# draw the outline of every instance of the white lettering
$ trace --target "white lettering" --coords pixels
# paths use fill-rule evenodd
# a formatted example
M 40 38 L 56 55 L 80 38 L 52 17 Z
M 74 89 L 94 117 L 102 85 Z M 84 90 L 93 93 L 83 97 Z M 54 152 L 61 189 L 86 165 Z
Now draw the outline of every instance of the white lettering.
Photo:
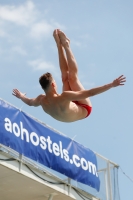
M 93 163 L 88 161 L 89 171 L 91 173 L 92 173 L 98 177 L 98 176 L 97 172 L 96 167 Z
M 82 169 L 87 170 L 88 170 L 88 165 L 87 161 L 83 158 L 81 158 L 81 165 Z
M 23 124 L 24 123 L 20 122 L 21 132 L 21 139 L 24 140 L 24 133 L 26 136 L 26 142 L 29 142 L 29 134 L 27 130 L 23 128 Z
M 60 153 L 62 160 L 63 158 L 63 152 L 62 147 L 62 143 L 63 142 L 59 141 L 60 149 Z
M 57 143 L 53 143 L 53 151 L 56 156 L 59 156 L 60 155 L 59 148 L 58 144 Z
M 45 150 L 47 147 L 46 142 L 45 144 L 46 140 L 45 137 L 41 136 L 40 138 L 41 144 L 40 145 L 43 150 Z
M 78 167 L 80 167 L 80 162 L 77 162 L 77 160 L 80 161 L 80 159 L 77 155 L 73 155 L 73 160 L 74 164 Z
M 33 131 L 30 135 L 30 139 L 33 145 L 38 146 L 39 144 L 39 139 L 38 135 L 34 132 Z M 34 139 L 32 138 L 36 138 L 36 142 Z
M 14 134 L 18 137 L 20 136 L 20 130 L 19 126 L 15 123 L 13 123 L 13 130 Z
M 67 154 L 69 154 L 67 150 L 65 149 L 63 149 L 64 158 L 68 163 L 69 161 L 69 155 Z
M 51 154 L 52 152 L 51 146 L 52 142 L 52 140 L 51 142 L 50 137 L 49 135 L 47 139 L 48 145 L 48 149 Z
M 35 146 L 40 146 L 44 150 L 48 149 L 49 153 L 54 153 L 55 156 L 59 156 L 67 162 L 69 162 L 77 167 L 81 167 L 82 169 L 86 171 L 87 170 L 94 175 L 98 177 L 97 168 L 96 170 L 96 165 L 89 161 L 88 160 L 87 162 L 85 158 L 81 158 L 77 155 L 73 154 L 72 159 L 69 157 L 69 153 L 67 149 L 63 149 L 62 141 L 59 141 L 59 144 L 56 143 L 51 140 L 50 136 L 49 135 L 46 139 L 44 136 L 39 136 L 37 133 L 33 132 L 29 133 L 27 129 L 25 128 L 24 127 L 22 122 L 20 120 L 20 126 L 16 123 L 12 123 L 10 119 L 9 118 L 5 118 L 4 120 L 5 122 L 4 126 L 6 130 L 7 131 L 11 133 L 13 132 L 16 137 L 20 137 L 22 141 L 23 140 L 25 140 L 27 142 L 31 142 Z
M 5 128 L 7 131 L 12 133 L 12 124 L 10 120 L 11 119 L 5 118 L 4 122 L 5 120 L 6 124 L 5 122 Z

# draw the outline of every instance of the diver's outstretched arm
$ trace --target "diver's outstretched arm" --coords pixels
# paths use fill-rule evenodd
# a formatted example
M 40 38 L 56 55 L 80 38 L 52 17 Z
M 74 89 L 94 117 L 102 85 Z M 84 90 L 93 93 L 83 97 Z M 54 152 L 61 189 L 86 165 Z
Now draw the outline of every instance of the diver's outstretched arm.
M 42 97 L 42 95 L 37 96 L 39 97 L 34 98 L 30 98 L 26 97 L 26 93 L 23 93 L 21 92 L 17 89 L 13 89 L 13 91 L 12 95 L 13 95 L 18 98 L 20 99 L 26 104 L 30 106 L 35 106 L 35 107 L 40 105 L 40 101 Z
M 95 88 L 88 90 L 83 90 L 75 92 L 73 91 L 66 91 L 62 93 L 62 96 L 66 97 L 64 98 L 70 101 L 74 101 L 88 98 L 89 97 L 97 95 L 107 91 L 108 90 L 114 87 L 121 86 L 123 86 L 126 81 L 126 78 L 122 75 L 116 79 L 112 82 L 108 84 Z

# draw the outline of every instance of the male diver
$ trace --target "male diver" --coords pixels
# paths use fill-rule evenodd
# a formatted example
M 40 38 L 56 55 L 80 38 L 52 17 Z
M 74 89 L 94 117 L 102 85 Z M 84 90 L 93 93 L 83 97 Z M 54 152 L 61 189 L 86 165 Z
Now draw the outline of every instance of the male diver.
M 62 78 L 63 88 L 62 94 L 58 94 L 57 90 L 57 86 L 55 81 L 53 77 L 50 73 L 46 73 L 41 76 L 39 80 L 41 86 L 45 93 L 46 94 L 41 94 L 35 98 L 28 98 L 25 94 L 21 93 L 18 89 L 13 89 L 13 95 L 20 99 L 25 103 L 30 106 L 42 106 L 43 110 L 57 120 L 64 122 L 72 122 L 83 119 L 89 116 L 92 110 L 92 105 L 89 97 L 102 93 L 112 88 L 119 86 L 123 86 L 127 79 L 122 75 L 116 79 L 112 82 L 103 86 L 94 88 L 89 90 L 85 90 L 78 78 L 78 69 L 76 61 L 70 47 L 70 41 L 62 31 L 56 28 L 53 33 L 54 38 L 57 46 L 59 58 L 59 62 L 61 73 Z

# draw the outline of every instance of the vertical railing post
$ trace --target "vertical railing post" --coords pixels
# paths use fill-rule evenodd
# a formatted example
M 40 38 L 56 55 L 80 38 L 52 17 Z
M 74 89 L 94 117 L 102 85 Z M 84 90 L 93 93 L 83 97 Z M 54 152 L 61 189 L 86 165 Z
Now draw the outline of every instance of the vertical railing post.
M 71 193 L 71 180 L 72 179 L 68 178 L 68 193 L 69 197 Z
M 109 200 L 113 200 L 112 193 L 111 181 L 110 168 L 110 163 L 111 162 L 107 161 L 107 178 L 108 186 L 108 190 Z
M 108 169 L 104 170 L 104 176 L 105 184 L 106 196 L 106 200 L 109 200 L 109 193 L 108 188 L 107 175 L 107 170 Z
M 53 200 L 53 196 L 55 195 L 51 194 L 50 193 L 48 200 Z
M 21 172 L 22 164 L 22 154 L 19 154 L 19 160 L 20 158 L 19 167 L 19 172 Z

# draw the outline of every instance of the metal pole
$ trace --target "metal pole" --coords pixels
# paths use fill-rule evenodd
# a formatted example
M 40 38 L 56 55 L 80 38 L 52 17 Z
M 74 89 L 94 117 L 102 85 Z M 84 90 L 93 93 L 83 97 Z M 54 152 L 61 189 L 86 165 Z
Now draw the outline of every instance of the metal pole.
M 108 159 L 101 155 L 95 152 L 96 156 L 97 156 L 106 161 L 107 163 L 109 161 L 111 164 L 118 168 L 119 166 L 119 165 L 113 162 L 108 160 Z
M 55 195 L 51 194 L 50 193 L 48 200 L 53 200 L 53 196 Z
M 107 193 L 109 193 L 108 189 L 107 176 L 107 168 L 104 172 L 105 185 L 106 193 L 106 200 L 109 200 L 109 194 Z
M 20 160 L 19 165 L 19 172 L 21 172 L 22 164 L 22 155 L 20 153 L 19 155 Z
M 112 195 L 112 191 L 111 182 L 110 169 L 110 162 L 108 160 L 107 165 L 107 170 L 108 184 L 108 189 L 109 199 L 112 200 L 113 200 Z
M 71 189 L 71 180 L 72 179 L 68 178 L 68 194 L 70 197 Z

